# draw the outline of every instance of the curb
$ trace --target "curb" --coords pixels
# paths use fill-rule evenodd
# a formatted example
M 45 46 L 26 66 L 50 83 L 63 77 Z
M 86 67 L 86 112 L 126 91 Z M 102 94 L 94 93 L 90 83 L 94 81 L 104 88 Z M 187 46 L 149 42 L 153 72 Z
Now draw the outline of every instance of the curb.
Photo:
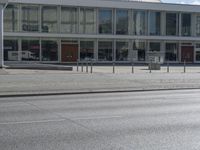
M 102 90 L 86 91 L 70 92 L 64 92 L 58 93 L 60 92 L 54 93 L 34 93 L 18 94 L 14 94 L 8 95 L 10 94 L 0 95 L 0 98 L 10 98 L 14 97 L 12 98 L 19 97 L 30 97 L 47 96 L 68 95 L 87 94 L 96 94 L 117 93 L 124 93 L 128 92 L 126 93 L 135 92 L 146 92 L 163 91 L 171 91 L 188 90 L 200 90 L 200 88 L 165 88 L 161 89 L 143 89 L 127 90 Z

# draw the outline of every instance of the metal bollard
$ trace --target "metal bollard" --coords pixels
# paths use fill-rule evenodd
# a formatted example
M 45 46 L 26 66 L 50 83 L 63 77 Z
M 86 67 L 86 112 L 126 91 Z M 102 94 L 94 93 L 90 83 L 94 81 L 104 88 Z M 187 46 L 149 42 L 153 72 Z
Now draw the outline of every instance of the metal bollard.
M 90 72 L 92 75 L 93 71 L 93 62 L 91 60 L 91 67 Z
M 86 63 L 86 71 L 88 74 L 88 60 Z
M 115 72 L 115 62 L 113 62 L 113 75 Z
M 152 67 L 152 61 L 150 61 L 149 72 L 150 73 L 152 73 L 152 69 L 151 71 Z
M 134 63 L 132 61 L 132 74 L 134 74 Z
M 184 59 L 184 73 L 186 73 L 186 61 Z
M 81 70 L 83 73 L 83 62 L 81 62 Z
M 79 70 L 79 60 L 77 60 L 77 73 Z
M 167 64 L 167 73 L 169 73 L 169 61 Z

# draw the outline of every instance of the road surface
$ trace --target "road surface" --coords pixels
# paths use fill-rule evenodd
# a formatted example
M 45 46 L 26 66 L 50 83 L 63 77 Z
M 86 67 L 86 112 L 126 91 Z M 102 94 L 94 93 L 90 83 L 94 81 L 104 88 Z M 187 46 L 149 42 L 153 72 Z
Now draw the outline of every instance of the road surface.
M 0 149 L 3 150 L 200 150 L 200 90 L 180 90 L 178 91 L 163 91 L 145 92 L 123 93 L 92 94 L 78 95 L 71 95 L 35 97 L 0 98 Z

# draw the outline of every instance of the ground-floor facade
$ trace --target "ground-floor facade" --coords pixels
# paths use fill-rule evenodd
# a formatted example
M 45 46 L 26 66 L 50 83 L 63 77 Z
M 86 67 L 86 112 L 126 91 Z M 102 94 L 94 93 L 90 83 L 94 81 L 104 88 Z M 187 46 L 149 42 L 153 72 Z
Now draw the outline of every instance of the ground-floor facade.
M 151 61 L 154 56 L 159 59 L 158 61 L 162 63 L 170 62 L 173 63 L 180 63 L 185 61 L 191 63 L 200 63 L 200 42 L 186 41 L 155 40 L 135 39 L 109 39 L 75 38 L 47 38 L 25 37 L 4 37 L 4 61 L 31 62 L 58 63 L 73 63 L 79 61 L 93 61 L 107 63 L 115 61 L 122 63 L 126 63 L 134 61 L 136 63 L 145 63 Z

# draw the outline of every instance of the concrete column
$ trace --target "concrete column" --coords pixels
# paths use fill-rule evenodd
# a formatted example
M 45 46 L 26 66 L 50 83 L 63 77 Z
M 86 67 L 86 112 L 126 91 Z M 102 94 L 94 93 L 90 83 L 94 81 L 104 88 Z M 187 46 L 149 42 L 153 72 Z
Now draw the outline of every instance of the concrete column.
M 0 4 L 0 68 L 3 68 L 4 64 L 4 60 L 2 59 L 4 59 L 3 54 L 3 5 Z

